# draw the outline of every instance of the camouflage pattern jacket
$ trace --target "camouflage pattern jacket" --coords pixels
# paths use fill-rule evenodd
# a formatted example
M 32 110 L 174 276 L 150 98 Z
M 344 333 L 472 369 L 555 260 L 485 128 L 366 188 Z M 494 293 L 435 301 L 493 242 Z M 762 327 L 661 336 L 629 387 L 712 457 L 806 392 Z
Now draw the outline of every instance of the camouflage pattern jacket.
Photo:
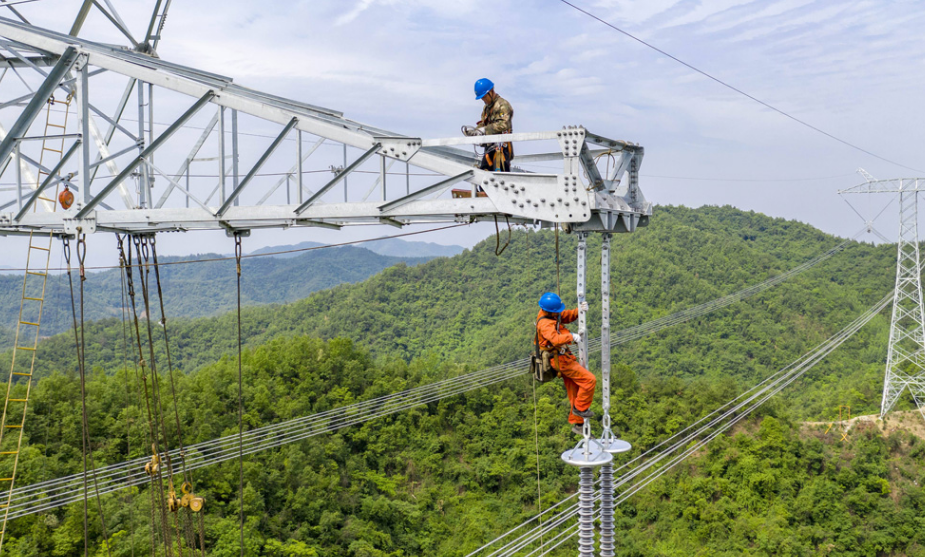
M 512 124 L 513 110 L 509 102 L 497 95 L 494 100 L 483 108 L 481 119 L 477 125 L 484 130 L 486 135 L 508 133 L 512 133 Z

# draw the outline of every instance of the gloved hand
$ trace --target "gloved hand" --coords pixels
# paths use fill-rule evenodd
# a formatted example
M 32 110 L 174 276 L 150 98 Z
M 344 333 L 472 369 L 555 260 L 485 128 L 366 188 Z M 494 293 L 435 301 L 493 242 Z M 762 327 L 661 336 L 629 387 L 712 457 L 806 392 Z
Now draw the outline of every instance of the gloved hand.
M 572 342 L 577 343 L 575 344 L 581 343 L 581 336 L 577 333 L 572 333 Z
M 467 136 L 479 136 L 484 135 L 484 130 L 480 128 L 475 127 L 466 125 L 462 127 L 462 133 Z
M 579 308 L 582 312 L 586 312 L 589 310 L 589 306 L 588 302 L 584 301 L 586 302 L 582 302 L 579 304 Z

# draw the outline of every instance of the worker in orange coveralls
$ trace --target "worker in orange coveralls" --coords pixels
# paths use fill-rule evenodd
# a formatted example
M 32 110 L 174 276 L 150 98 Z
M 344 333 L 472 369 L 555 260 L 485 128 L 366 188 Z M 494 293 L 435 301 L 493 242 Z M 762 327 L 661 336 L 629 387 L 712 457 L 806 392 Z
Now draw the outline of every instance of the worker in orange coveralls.
M 573 424 L 572 431 L 581 436 L 584 419 L 594 418 L 594 414 L 590 409 L 596 386 L 596 377 L 581 365 L 568 348 L 568 344 L 581 342 L 580 334 L 570 332 L 561 326 L 579 319 L 579 309 L 567 310 L 561 299 L 556 293 L 545 293 L 539 300 L 540 311 L 537 317 L 537 329 L 539 346 L 542 351 L 556 352 L 549 360 L 562 378 L 570 404 L 569 422 Z M 588 311 L 588 302 L 581 302 L 580 310 Z

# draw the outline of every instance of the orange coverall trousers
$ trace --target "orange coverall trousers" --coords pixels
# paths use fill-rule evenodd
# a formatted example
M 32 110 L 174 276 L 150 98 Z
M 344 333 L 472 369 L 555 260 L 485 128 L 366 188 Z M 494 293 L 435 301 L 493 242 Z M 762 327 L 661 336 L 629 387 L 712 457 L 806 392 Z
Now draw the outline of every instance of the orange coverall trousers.
M 593 401 L 596 385 L 596 377 L 589 371 L 579 364 L 576 358 L 569 353 L 551 358 L 552 365 L 558 370 L 564 384 L 570 404 L 570 408 L 568 419 L 569 423 L 576 424 L 583 424 L 584 419 L 571 413 L 571 408 L 574 407 L 581 411 L 588 409 Z

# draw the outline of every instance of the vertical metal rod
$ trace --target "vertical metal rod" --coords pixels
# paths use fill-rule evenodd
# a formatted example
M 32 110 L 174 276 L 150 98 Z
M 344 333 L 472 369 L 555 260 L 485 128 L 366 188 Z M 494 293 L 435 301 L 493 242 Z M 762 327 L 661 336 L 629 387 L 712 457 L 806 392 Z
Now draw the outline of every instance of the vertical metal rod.
M 218 145 L 220 196 L 220 200 L 223 204 L 225 200 L 226 167 L 225 150 L 225 121 L 224 114 L 225 108 L 220 106 L 218 109 L 219 113 L 218 125 L 219 125 Z
M 407 160 L 405 164 L 406 168 L 406 195 L 410 195 L 410 166 Z
M 381 155 L 380 160 L 380 166 L 381 188 L 381 200 L 384 201 L 386 200 L 386 157 Z
M 76 82 L 77 86 L 76 91 L 78 98 L 78 105 L 80 113 L 79 117 L 82 137 L 82 145 L 81 174 L 83 185 L 83 198 L 85 203 L 89 201 L 91 196 L 90 153 L 90 132 L 88 66 L 86 59 L 84 59 Z
M 579 479 L 578 523 L 579 533 L 579 557 L 594 557 L 594 491 L 593 469 L 590 467 L 581 467 Z
M 298 171 L 296 182 L 298 203 L 301 205 L 303 202 L 303 155 L 302 134 L 302 130 L 297 130 L 297 173 Z
M 343 178 L 344 194 L 344 202 L 348 202 L 348 184 L 347 177 L 346 174 Z M 343 146 L 343 168 L 347 168 L 347 146 L 345 143 Z
M 610 324 L 610 256 L 611 234 L 605 232 L 602 236 L 601 261 L 601 344 L 602 388 L 602 408 L 604 416 L 609 416 L 610 404 L 611 347 Z
M 14 148 L 16 169 L 17 189 L 17 199 L 18 209 L 22 210 L 22 177 L 21 154 L 21 141 L 17 140 Z
M 587 369 L 588 364 L 586 324 L 587 320 L 586 312 L 580 309 L 581 304 L 586 301 L 586 274 L 587 236 L 587 232 L 579 232 L 578 237 L 577 260 L 577 295 L 579 307 L 579 335 L 583 338 L 579 344 L 579 363 Z
M 286 201 L 287 205 L 292 203 L 291 202 L 291 174 L 287 174 L 286 177 Z
M 187 163 L 185 175 L 185 185 L 187 193 L 191 192 L 190 191 L 190 167 L 191 161 Z M 189 208 L 190 204 L 189 203 L 189 197 L 188 194 L 185 198 L 185 208 Z
M 232 162 L 233 190 L 236 190 L 239 184 L 239 146 L 237 109 L 232 109 Z M 233 205 L 238 206 L 238 200 L 235 198 Z
M 148 145 L 152 144 L 154 140 L 154 133 L 153 84 L 147 83 L 148 131 Z M 149 204 L 152 208 L 154 204 L 152 192 L 155 180 L 153 170 L 146 165 L 142 165 L 148 177 L 145 182 L 146 191 L 145 193 Z M 149 155 L 150 164 L 154 164 L 154 154 L 153 150 Z
M 601 342 L 602 390 L 603 438 L 612 437 L 610 417 L 611 372 L 610 293 L 610 260 L 611 234 L 605 232 L 602 236 L 601 261 Z M 613 468 L 612 463 L 607 463 L 601 467 L 600 552 L 601 557 L 614 557 L 614 527 Z
M 137 83 L 138 101 L 138 139 L 139 155 L 145 149 L 145 134 L 144 89 L 144 84 L 140 79 Z M 147 166 L 143 164 L 138 168 L 139 174 L 138 207 L 144 207 L 146 202 L 145 195 L 147 188 Z

